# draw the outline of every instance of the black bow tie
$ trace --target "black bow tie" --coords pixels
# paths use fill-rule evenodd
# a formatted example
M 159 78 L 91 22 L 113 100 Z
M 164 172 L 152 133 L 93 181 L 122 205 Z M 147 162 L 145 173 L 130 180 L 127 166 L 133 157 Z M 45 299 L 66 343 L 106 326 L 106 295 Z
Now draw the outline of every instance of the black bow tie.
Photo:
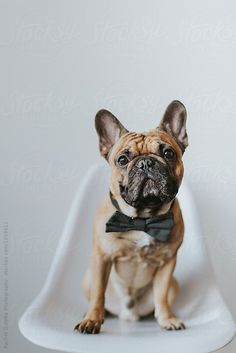
M 137 218 L 132 218 L 118 211 L 116 211 L 108 221 L 106 224 L 106 233 L 113 232 L 124 232 L 134 230 L 143 231 L 145 232 L 155 239 L 164 242 L 168 240 L 171 231 L 173 227 L 174 223 L 173 213 L 170 212 L 166 214 L 151 218 L 143 218 L 135 217 Z

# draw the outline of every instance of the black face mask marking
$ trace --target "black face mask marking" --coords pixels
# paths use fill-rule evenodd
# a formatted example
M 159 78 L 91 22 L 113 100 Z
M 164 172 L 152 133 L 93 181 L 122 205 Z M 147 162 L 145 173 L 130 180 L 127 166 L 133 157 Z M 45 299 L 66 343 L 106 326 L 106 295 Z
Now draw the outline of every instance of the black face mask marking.
M 120 190 L 122 198 L 130 205 L 136 208 L 158 208 L 174 199 L 178 191 L 178 183 L 169 166 L 152 157 L 147 156 L 147 157 L 142 156 L 137 159 L 128 176 L 128 181 L 127 185 L 120 185 Z

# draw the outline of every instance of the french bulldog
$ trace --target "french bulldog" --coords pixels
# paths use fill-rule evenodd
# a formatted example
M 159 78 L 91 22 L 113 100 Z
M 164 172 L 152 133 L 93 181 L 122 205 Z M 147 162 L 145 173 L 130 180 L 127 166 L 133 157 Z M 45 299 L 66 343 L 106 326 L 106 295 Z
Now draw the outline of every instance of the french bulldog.
M 99 139 L 100 154 L 105 158 L 111 167 L 110 190 L 105 196 L 100 205 L 95 216 L 91 265 L 85 275 L 83 282 L 83 290 L 90 303 L 87 313 L 80 323 L 76 325 L 75 329 L 82 333 L 98 334 L 104 321 L 105 312 L 117 315 L 120 319 L 131 320 L 137 320 L 153 313 L 160 326 L 168 330 L 178 330 L 185 329 L 185 324 L 175 316 L 171 309 L 178 290 L 178 284 L 173 275 L 176 264 L 178 250 L 182 244 L 184 233 L 184 225 L 180 207 L 176 197 L 183 177 L 183 167 L 182 156 L 188 144 L 188 137 L 186 131 L 186 122 L 187 114 L 185 106 L 180 102 L 176 100 L 169 104 L 158 127 L 148 132 L 138 133 L 128 131 L 113 114 L 106 110 L 100 110 L 95 116 L 95 124 Z

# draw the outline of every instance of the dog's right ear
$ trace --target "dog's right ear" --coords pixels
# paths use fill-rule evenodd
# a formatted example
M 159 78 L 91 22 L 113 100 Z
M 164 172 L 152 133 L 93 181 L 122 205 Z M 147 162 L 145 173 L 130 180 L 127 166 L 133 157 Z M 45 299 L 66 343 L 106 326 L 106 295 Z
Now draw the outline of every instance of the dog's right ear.
M 99 138 L 99 146 L 101 155 L 105 158 L 108 159 L 108 155 L 110 150 L 113 146 L 119 139 L 122 135 L 128 132 L 116 117 L 110 112 L 104 109 L 101 110 L 97 112 L 95 119 L 95 125 Z

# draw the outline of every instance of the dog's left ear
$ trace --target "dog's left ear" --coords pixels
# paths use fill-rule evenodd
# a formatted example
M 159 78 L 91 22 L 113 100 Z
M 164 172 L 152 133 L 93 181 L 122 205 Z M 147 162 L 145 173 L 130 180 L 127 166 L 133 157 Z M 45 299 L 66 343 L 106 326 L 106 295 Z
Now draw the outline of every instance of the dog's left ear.
M 183 154 L 188 144 L 188 138 L 186 130 L 186 126 L 187 112 L 185 106 L 179 101 L 175 100 L 170 103 L 165 112 L 160 124 L 158 128 L 165 131 L 166 132 L 173 136 L 179 145 Z

